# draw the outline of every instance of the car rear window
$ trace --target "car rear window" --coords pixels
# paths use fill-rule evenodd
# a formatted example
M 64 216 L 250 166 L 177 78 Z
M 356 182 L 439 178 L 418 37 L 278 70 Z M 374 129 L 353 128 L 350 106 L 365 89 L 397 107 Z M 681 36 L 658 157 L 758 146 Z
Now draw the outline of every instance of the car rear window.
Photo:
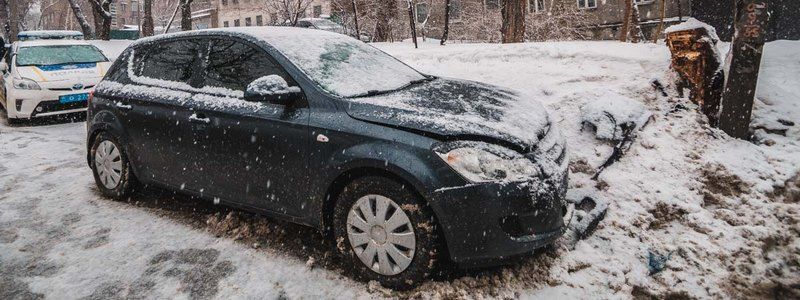
M 46 46 L 26 46 L 18 48 L 16 63 L 19 66 L 34 66 L 51 65 L 70 64 L 89 63 L 104 62 L 108 60 L 98 48 L 92 45 L 48 45 Z

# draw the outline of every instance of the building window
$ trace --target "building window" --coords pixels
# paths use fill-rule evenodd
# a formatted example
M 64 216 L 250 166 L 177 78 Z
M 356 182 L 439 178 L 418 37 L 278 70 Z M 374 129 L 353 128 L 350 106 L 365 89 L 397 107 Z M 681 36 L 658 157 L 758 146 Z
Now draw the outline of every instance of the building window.
M 228 4 L 227 0 L 221 0 L 221 4 L 223 5 L 227 5 Z
M 119 11 L 121 12 L 125 12 L 126 10 L 127 4 L 123 2 L 120 3 L 120 7 Z
M 131 11 L 134 12 L 138 12 L 139 10 L 139 5 L 137 1 L 131 1 Z
M 245 20 L 245 26 L 252 26 L 252 18 L 250 17 L 246 17 Z
M 227 21 L 223 21 L 223 27 L 229 27 L 229 22 Z
M 596 8 L 597 6 L 596 0 L 577 0 L 578 6 L 581 9 Z
M 126 19 L 124 18 L 120 18 L 119 25 L 126 25 Z
M 450 0 L 450 4 L 449 11 L 450 16 L 449 16 L 451 21 L 456 20 L 460 20 L 461 18 L 461 5 L 460 0 Z
M 489 9 L 496 9 L 500 7 L 499 0 L 484 0 L 484 6 Z
M 419 3 L 417 4 L 416 5 L 416 21 L 417 23 L 421 23 L 426 21 L 428 16 L 428 5 L 425 3 Z
M 529 0 L 529 12 L 533 13 L 537 13 L 545 11 L 544 10 L 544 0 Z
M 322 6 L 320 5 L 316 5 L 314 6 L 313 7 L 313 17 L 315 18 L 319 18 L 319 17 L 322 13 Z
M 240 25 L 240 21 L 241 20 L 237 19 L 235 20 L 234 21 L 234 27 L 239 27 Z
M 256 15 L 256 25 L 259 26 L 263 26 L 263 19 L 262 15 L 258 15 L 257 17 Z

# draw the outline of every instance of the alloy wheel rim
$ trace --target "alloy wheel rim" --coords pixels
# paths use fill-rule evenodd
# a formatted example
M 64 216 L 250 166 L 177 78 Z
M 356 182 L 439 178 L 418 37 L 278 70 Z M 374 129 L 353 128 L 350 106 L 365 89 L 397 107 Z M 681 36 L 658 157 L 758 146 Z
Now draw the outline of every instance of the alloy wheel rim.
M 99 178 L 104 187 L 108 189 L 115 189 L 119 184 L 122 173 L 122 164 L 121 155 L 116 145 L 110 141 L 106 140 L 101 142 L 95 152 L 95 168 Z
M 347 232 L 351 246 L 358 257 L 365 265 L 377 273 L 383 275 L 396 275 L 406 270 L 413 260 L 416 246 L 416 240 L 414 231 L 408 215 L 392 200 L 380 195 L 367 195 L 358 199 L 349 211 L 347 218 Z

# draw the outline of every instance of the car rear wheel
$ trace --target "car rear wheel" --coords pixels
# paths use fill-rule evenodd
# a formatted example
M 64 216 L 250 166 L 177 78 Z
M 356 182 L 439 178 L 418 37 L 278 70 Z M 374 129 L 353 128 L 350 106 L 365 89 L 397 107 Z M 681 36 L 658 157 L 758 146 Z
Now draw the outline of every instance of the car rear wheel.
M 436 271 L 438 256 L 440 252 L 440 243 L 436 221 L 430 207 L 407 186 L 383 177 L 365 177 L 350 183 L 339 196 L 334 213 L 334 230 L 337 250 L 345 261 L 346 266 L 356 278 L 367 281 L 375 280 L 387 287 L 398 289 L 411 289 L 426 279 Z
M 136 179 L 131 170 L 126 154 L 116 138 L 112 135 L 103 131 L 94 141 L 91 151 L 90 156 L 92 160 L 91 165 L 97 187 L 105 197 L 120 198 L 130 195 L 137 183 Z

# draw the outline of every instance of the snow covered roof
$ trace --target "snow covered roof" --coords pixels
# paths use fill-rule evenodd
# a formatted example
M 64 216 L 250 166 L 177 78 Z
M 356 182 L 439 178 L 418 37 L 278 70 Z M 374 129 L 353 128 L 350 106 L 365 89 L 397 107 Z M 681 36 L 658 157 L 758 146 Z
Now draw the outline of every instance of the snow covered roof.
M 684 22 L 679 24 L 673 25 L 665 29 L 665 34 L 669 34 L 674 32 L 704 28 L 708 32 L 711 37 L 718 41 L 719 38 L 714 27 L 713 27 L 708 24 L 694 18 L 690 18 Z

